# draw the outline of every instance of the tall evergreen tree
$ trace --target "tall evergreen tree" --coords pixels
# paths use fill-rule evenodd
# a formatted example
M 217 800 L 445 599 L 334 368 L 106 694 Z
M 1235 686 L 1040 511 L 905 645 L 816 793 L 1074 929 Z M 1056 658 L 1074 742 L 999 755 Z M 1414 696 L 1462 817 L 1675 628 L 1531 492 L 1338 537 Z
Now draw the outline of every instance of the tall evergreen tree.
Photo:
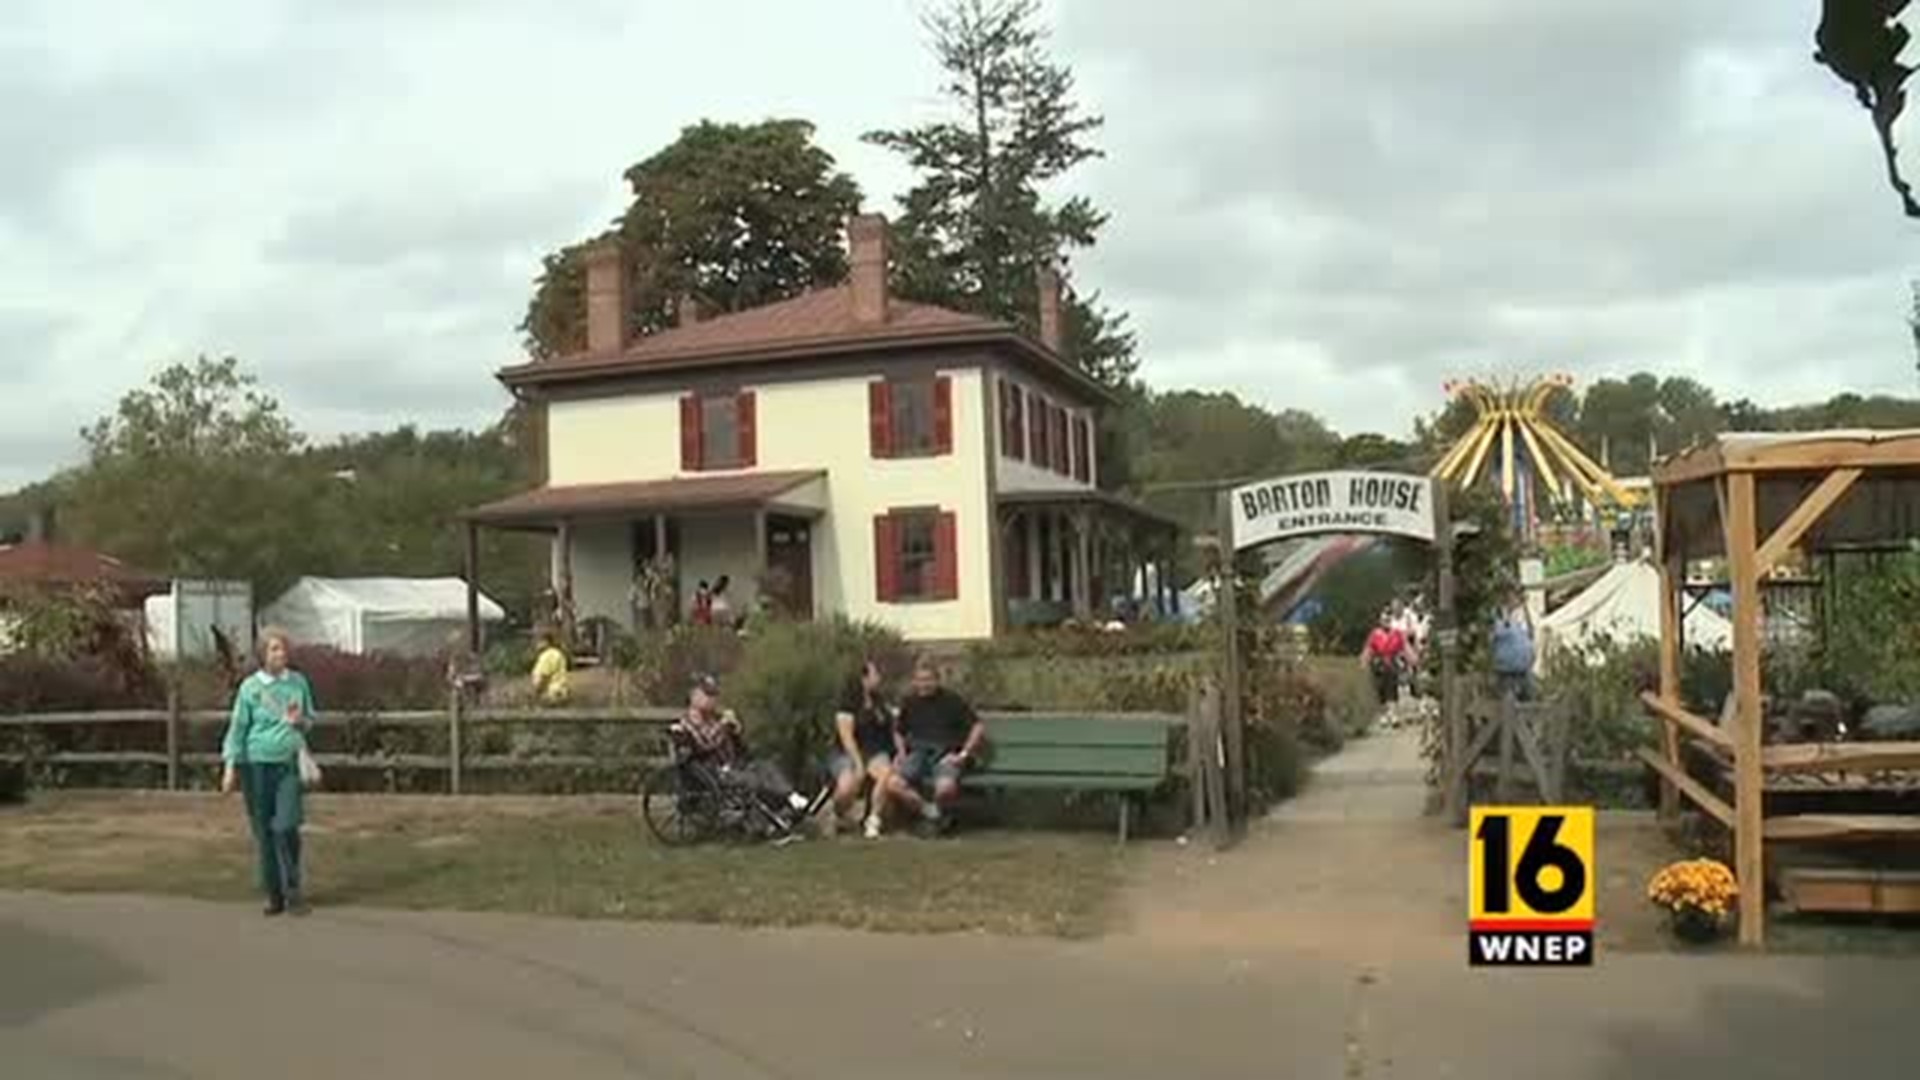
M 919 182 L 900 199 L 894 287 L 905 297 L 994 316 L 1031 331 L 1037 318 L 1036 269 L 1091 247 L 1108 217 L 1082 195 L 1051 203 L 1041 197 L 1042 188 L 1103 153 L 1087 141 L 1104 121 L 1078 108 L 1071 71 L 1050 58 L 1037 0 L 949 0 L 926 20 L 933 50 L 947 77 L 941 91 L 952 106 L 951 116 L 915 127 L 869 132 L 865 140 L 899 154 L 919 173 Z M 1098 295 L 1069 290 L 1063 309 L 1065 352 L 1088 373 L 1111 387 L 1125 385 L 1136 367 L 1133 338 L 1123 316 L 1102 303 Z

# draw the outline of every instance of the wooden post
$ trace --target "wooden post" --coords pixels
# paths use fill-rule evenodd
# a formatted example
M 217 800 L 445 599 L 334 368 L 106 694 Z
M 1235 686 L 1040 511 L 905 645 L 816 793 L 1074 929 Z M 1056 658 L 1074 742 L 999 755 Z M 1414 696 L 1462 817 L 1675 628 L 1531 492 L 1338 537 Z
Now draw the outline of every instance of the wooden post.
M 755 539 L 754 567 L 756 599 L 764 588 L 767 580 L 768 572 L 768 554 L 769 550 L 767 513 L 764 506 L 755 508 L 752 517 L 752 523 Z M 741 620 L 751 618 L 751 608 L 734 612 L 734 617 L 737 625 Z
M 1228 766 L 1224 734 L 1223 703 L 1227 696 L 1216 686 L 1208 691 L 1203 709 L 1203 740 L 1205 753 L 1201 765 L 1206 790 L 1205 794 L 1208 828 L 1215 849 L 1224 849 L 1232 843 L 1233 829 L 1226 775 Z
M 1499 727 L 1498 772 L 1496 780 L 1496 799 L 1504 805 L 1514 802 L 1513 779 L 1516 735 L 1515 726 L 1518 721 L 1517 703 L 1514 694 L 1502 692 L 1495 714 Z
M 572 560 L 573 534 L 571 522 L 562 520 L 559 524 L 557 534 L 558 554 L 558 587 L 556 591 L 559 610 L 560 629 L 567 647 L 570 651 L 576 646 L 575 637 L 574 580 Z
M 1467 786 L 1469 782 L 1463 759 L 1467 746 L 1464 709 L 1460 698 L 1458 674 L 1458 627 L 1453 535 L 1447 481 L 1434 478 L 1431 500 L 1435 521 L 1435 553 L 1438 583 L 1434 622 L 1441 663 L 1440 684 L 1444 755 L 1442 770 L 1444 813 L 1450 824 L 1465 825 L 1467 818 Z
M 464 752 L 464 717 L 465 705 L 463 687 L 456 682 L 449 695 L 448 789 L 450 795 L 461 795 L 463 790 Z
M 479 605 L 479 589 L 478 585 L 479 559 L 478 525 L 470 520 L 466 525 L 464 556 L 464 572 L 466 580 L 466 609 L 468 650 L 477 658 L 484 650 Z
M 1680 694 L 1680 664 L 1682 627 L 1681 592 L 1684 585 L 1684 558 L 1679 547 L 1670 539 L 1668 495 L 1664 489 L 1655 489 L 1655 551 L 1660 583 L 1659 695 L 1668 702 L 1678 702 Z M 1680 809 L 1679 792 L 1675 785 L 1663 775 L 1660 782 L 1659 819 L 1670 824 L 1676 820 Z M 1663 755 L 1674 768 L 1682 768 L 1680 736 L 1675 725 L 1662 721 Z
M 1216 604 L 1225 640 L 1221 725 L 1225 755 L 1224 769 L 1227 813 L 1236 826 L 1244 807 L 1245 780 L 1243 751 L 1244 745 L 1243 659 L 1241 651 L 1236 575 L 1237 551 L 1234 543 L 1231 492 L 1223 489 L 1219 494 L 1217 516 L 1219 571 Z
M 1732 588 L 1732 654 L 1735 713 L 1734 747 L 1736 800 L 1735 867 L 1739 888 L 1739 941 L 1744 945 L 1756 946 L 1764 943 L 1766 907 L 1763 842 L 1762 694 L 1760 665 L 1762 608 L 1756 559 L 1757 537 L 1755 478 L 1751 472 L 1735 472 L 1727 475 L 1725 538 Z
M 181 755 L 182 701 L 178 684 L 170 682 L 168 686 L 165 727 L 166 785 L 168 791 L 178 791 L 180 785 Z
M 673 563 L 675 579 L 671 584 L 671 609 L 667 611 L 656 610 L 660 599 L 651 595 L 647 598 L 649 618 L 658 623 L 653 629 L 664 631 L 678 620 L 679 610 L 678 563 L 676 558 Z M 655 514 L 652 519 L 655 565 L 661 567 L 668 566 L 668 541 L 667 518 L 665 514 Z
M 1187 728 L 1188 744 L 1187 756 L 1190 782 L 1190 804 L 1189 832 L 1196 832 L 1204 828 L 1208 820 L 1206 783 L 1208 759 L 1213 752 L 1207 737 L 1206 715 L 1212 690 L 1211 686 L 1203 686 L 1190 691 Z
M 1091 515 L 1084 511 L 1076 511 L 1072 516 L 1073 540 L 1072 557 L 1076 565 L 1073 581 L 1075 587 L 1073 602 L 1075 616 L 1084 619 L 1090 617 L 1094 608 L 1092 582 L 1093 561 Z

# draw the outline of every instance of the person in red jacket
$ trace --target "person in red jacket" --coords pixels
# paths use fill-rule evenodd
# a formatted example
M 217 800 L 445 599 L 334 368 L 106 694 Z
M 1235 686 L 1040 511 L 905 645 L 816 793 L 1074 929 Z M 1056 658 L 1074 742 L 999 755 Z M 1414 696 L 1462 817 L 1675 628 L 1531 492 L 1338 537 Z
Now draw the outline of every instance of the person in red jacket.
M 1374 629 L 1370 632 L 1361 656 L 1362 663 L 1371 674 L 1379 702 L 1383 707 L 1397 702 L 1402 666 L 1408 645 L 1405 634 L 1394 626 L 1391 615 L 1383 611 Z

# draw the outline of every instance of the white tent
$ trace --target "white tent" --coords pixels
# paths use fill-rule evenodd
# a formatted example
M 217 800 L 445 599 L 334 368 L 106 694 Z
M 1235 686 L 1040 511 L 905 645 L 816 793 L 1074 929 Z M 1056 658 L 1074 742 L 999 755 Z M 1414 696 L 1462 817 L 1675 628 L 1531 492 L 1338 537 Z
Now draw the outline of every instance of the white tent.
M 1646 561 L 1618 563 L 1585 590 L 1546 616 L 1539 625 L 1542 653 L 1552 647 L 1585 648 L 1603 636 L 1625 641 L 1643 637 L 1660 637 L 1660 583 L 1658 570 Z M 1685 619 L 1684 640 L 1687 647 L 1719 652 L 1730 648 L 1731 624 L 1725 617 L 1700 604 Z
M 260 613 L 262 625 L 285 629 L 297 643 L 328 646 L 350 653 L 388 652 L 428 656 L 445 649 L 449 641 L 464 630 L 466 623 L 467 584 L 462 578 L 369 578 L 335 579 L 305 577 Z M 479 614 L 485 623 L 504 619 L 504 609 L 482 594 Z

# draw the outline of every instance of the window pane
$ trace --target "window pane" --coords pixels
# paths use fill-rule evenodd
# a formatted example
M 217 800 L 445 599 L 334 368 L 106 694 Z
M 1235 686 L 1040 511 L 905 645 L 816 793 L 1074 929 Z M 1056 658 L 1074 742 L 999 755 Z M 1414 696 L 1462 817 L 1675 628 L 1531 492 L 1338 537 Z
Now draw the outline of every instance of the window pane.
M 892 437 L 896 454 L 932 453 L 936 448 L 933 415 L 934 388 L 932 379 L 892 382 L 890 391 L 892 406 Z
M 702 420 L 702 465 L 709 468 L 737 466 L 739 445 L 738 432 L 737 399 L 732 395 L 705 397 L 701 398 Z
M 900 515 L 896 519 L 895 534 L 899 546 L 897 564 L 899 568 L 898 583 L 899 595 L 906 598 L 918 598 L 932 596 L 934 589 L 935 539 L 936 517 L 931 514 Z

